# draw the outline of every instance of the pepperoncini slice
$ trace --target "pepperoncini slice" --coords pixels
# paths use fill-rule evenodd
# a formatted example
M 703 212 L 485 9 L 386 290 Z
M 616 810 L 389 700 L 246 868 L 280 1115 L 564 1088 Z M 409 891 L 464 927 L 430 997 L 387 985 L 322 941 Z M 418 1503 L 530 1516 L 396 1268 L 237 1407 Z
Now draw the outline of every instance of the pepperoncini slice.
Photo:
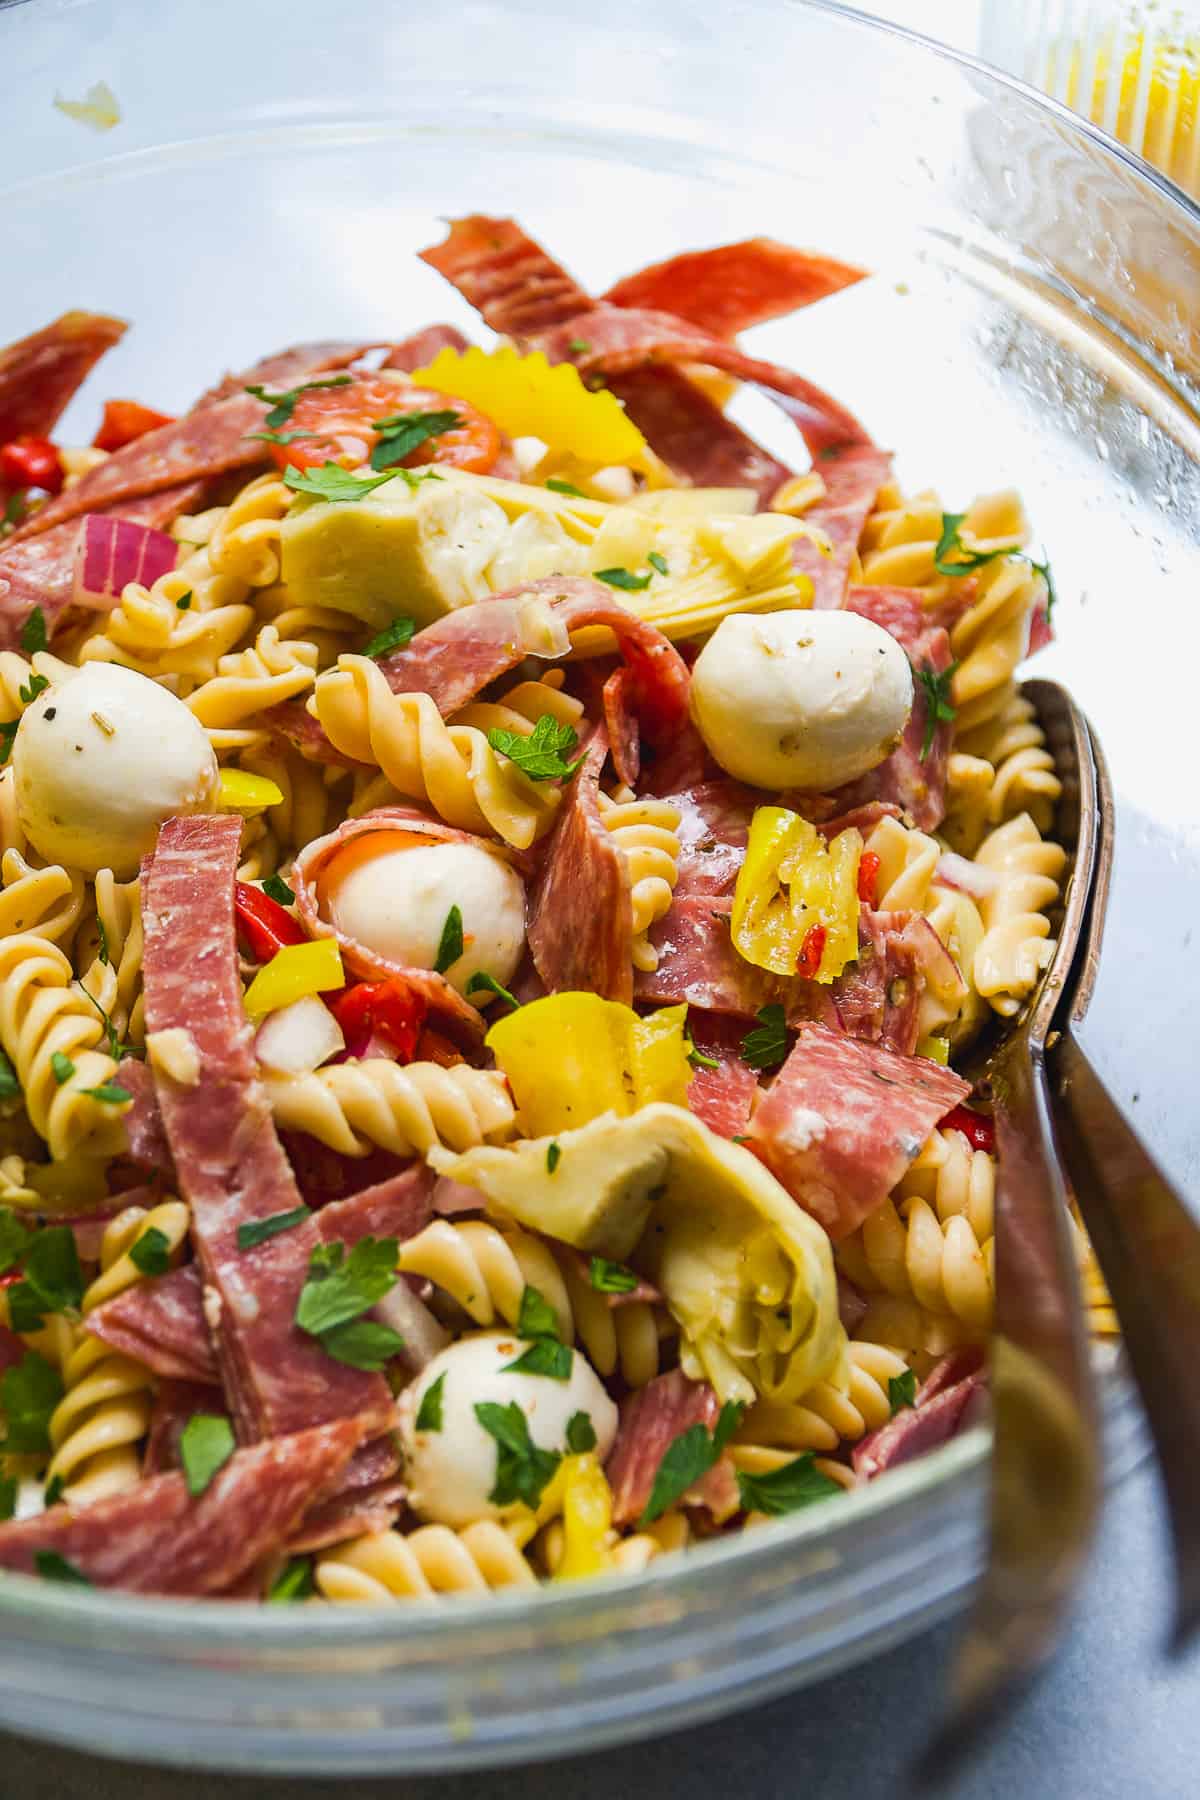
M 799 815 L 779 806 L 756 808 L 751 824 L 745 859 L 735 887 L 731 932 L 735 948 L 744 959 L 783 977 L 800 973 L 824 983 L 831 982 L 858 954 L 859 903 L 856 880 L 863 839 L 856 829 L 845 829 L 827 844 L 815 827 Z
M 338 989 L 345 985 L 345 976 L 337 943 L 332 938 L 320 938 L 283 948 L 256 974 L 245 994 L 245 1009 L 252 1019 L 278 1010 L 305 996 Z
M 563 1555 L 553 1577 L 557 1580 L 582 1579 L 605 1572 L 613 1565 L 608 1543 L 612 1525 L 612 1493 L 596 1455 L 590 1452 L 564 1458 L 560 1466 Z

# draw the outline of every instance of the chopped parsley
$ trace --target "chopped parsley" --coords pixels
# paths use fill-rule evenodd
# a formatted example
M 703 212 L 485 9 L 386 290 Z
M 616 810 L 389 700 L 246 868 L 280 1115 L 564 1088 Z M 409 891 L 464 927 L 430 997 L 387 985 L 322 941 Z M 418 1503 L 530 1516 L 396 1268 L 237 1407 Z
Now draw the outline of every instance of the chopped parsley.
M 1047 599 L 1046 618 L 1048 623 L 1051 617 L 1057 601 L 1057 593 L 1050 565 L 1048 560 L 1039 563 L 1031 560 L 1031 567 L 1035 573 L 1041 575 L 1047 587 Z
M 464 954 L 464 938 L 462 914 L 458 905 L 454 904 L 449 909 L 444 922 L 433 967 L 437 973 L 444 974 Z
M 622 591 L 636 592 L 646 589 L 652 579 L 651 575 L 637 575 L 623 567 L 613 567 L 594 573 L 596 579 Z
M 930 752 L 939 723 L 952 723 L 957 713 L 950 699 L 953 676 L 960 665 L 957 661 L 940 673 L 928 665 L 921 669 L 912 666 L 914 679 L 924 694 L 926 705 L 926 713 L 923 738 L 918 758 L 923 761 Z
M 156 1227 L 151 1226 L 143 1232 L 130 1248 L 128 1253 L 131 1260 L 141 1273 L 149 1277 L 160 1276 L 168 1272 L 169 1264 L 170 1242 L 166 1234 Z
M 488 732 L 488 742 L 493 749 L 506 756 L 530 779 L 535 781 L 565 779 L 571 776 L 584 760 L 582 755 L 569 764 L 563 758 L 578 746 L 577 734 L 572 726 L 560 723 L 550 714 L 542 714 L 530 735 L 523 735 L 501 728 L 491 728 Z
M 190 1418 L 180 1434 L 179 1452 L 188 1493 L 194 1498 L 202 1495 L 235 1452 L 235 1438 L 229 1421 L 225 1416 L 196 1413 Z
M 443 1399 L 446 1374 L 444 1370 L 429 1386 L 422 1395 L 415 1422 L 415 1429 L 433 1432 L 441 1432 L 443 1428 Z
M 569 482 L 556 477 L 551 477 L 546 480 L 545 486 L 549 490 L 565 496 L 583 499 L 587 497 L 582 491 Z
M 318 435 L 310 431 L 299 429 L 280 431 L 270 429 L 259 432 L 245 434 L 250 440 L 259 440 L 284 446 L 300 439 L 310 439 Z
M 676 1437 L 668 1447 L 658 1467 L 650 1497 L 639 1521 L 640 1526 L 651 1523 L 665 1512 L 715 1466 L 738 1425 L 744 1409 L 740 1402 L 725 1402 L 711 1434 L 703 1424 L 697 1423 Z
M 4 1206 L 0 1210 L 0 1274 L 4 1274 L 17 1266 L 29 1245 L 32 1235 L 31 1229 L 13 1209 Z
M 566 1440 L 568 1448 L 573 1454 L 583 1454 L 595 1449 L 597 1444 L 597 1436 L 590 1417 L 585 1411 L 580 1410 L 572 1414 L 566 1425 Z
M 652 551 L 647 556 L 647 561 L 656 572 L 665 577 L 669 574 L 669 568 L 665 558 L 662 554 L 656 551 Z
M 889 1378 L 888 1387 L 888 1396 L 890 1408 L 893 1415 L 901 1410 L 915 1406 L 917 1383 L 915 1371 L 907 1368 L 903 1374 Z
M 546 1159 L 546 1166 L 548 1174 L 554 1174 L 561 1159 L 561 1148 L 557 1141 L 553 1141 L 547 1146 Z
M 1005 546 L 985 552 L 970 551 L 961 542 L 960 529 L 966 518 L 966 514 L 942 513 L 941 536 L 934 553 L 934 566 L 938 573 L 947 577 L 961 577 L 1000 557 L 1012 554 L 1012 546 Z M 954 562 L 947 560 L 953 552 L 957 556 Z
M 127 1045 L 122 1045 L 115 1027 L 110 1016 L 93 994 L 80 981 L 79 989 L 99 1013 L 105 1029 L 109 1052 L 114 1061 L 119 1060 L 122 1054 L 140 1054 Z M 102 935 L 101 946 L 104 953 L 100 960 L 107 960 L 108 952 L 107 939 Z M 97 922 L 103 934 L 103 928 L 98 918 Z
M 289 423 L 297 401 L 303 393 L 319 389 L 326 389 L 350 385 L 353 378 L 343 374 L 309 382 L 295 388 L 278 393 L 271 393 L 262 385 L 248 385 L 245 390 L 270 408 L 264 419 L 264 424 L 268 431 L 274 432 Z
M 237 1246 L 240 1252 L 249 1250 L 302 1223 L 312 1215 L 307 1205 L 301 1204 L 294 1209 L 248 1221 L 239 1225 L 237 1233 Z
M 775 1517 L 783 1516 L 841 1492 L 838 1483 L 815 1468 L 813 1452 L 801 1453 L 792 1461 L 766 1474 L 754 1475 L 737 1471 L 736 1479 L 743 1509 Z
M 590 341 L 579 338 L 572 338 L 568 343 L 568 349 L 571 354 L 580 355 L 590 354 L 592 347 Z
M 519 1336 L 526 1339 L 547 1338 L 557 1340 L 561 1337 L 557 1315 L 553 1308 L 539 1290 L 528 1284 L 523 1289 L 518 1313 L 517 1330 Z
M 262 881 L 261 885 L 263 893 L 278 904 L 287 907 L 295 902 L 295 894 L 292 888 L 277 874 L 272 874 Z
M 381 657 L 406 646 L 411 640 L 415 632 L 416 627 L 414 618 L 399 615 L 384 629 L 369 641 L 362 651 L 362 655 L 372 659 Z
M 65 1483 L 61 1475 L 55 1474 L 47 1484 L 43 1492 L 43 1507 L 48 1510 L 60 1500 L 65 1490 Z
M 308 1273 L 296 1307 L 295 1320 L 302 1330 L 317 1338 L 331 1358 L 357 1368 L 377 1370 L 402 1347 L 403 1339 L 388 1327 L 360 1317 L 392 1290 L 396 1277 L 397 1240 L 366 1237 L 356 1244 L 347 1257 L 345 1244 L 338 1242 L 318 1245 L 311 1253 Z
M 560 1453 L 541 1449 L 531 1441 L 527 1417 L 518 1403 L 514 1401 L 506 1405 L 490 1402 L 475 1403 L 474 1412 L 480 1425 L 497 1443 L 497 1462 L 495 1483 L 489 1495 L 490 1502 L 499 1506 L 522 1502 L 536 1512 L 544 1490 L 557 1471 L 561 1461 Z
M 0 1050 L 0 1101 L 18 1098 L 21 1093 L 20 1084 L 12 1064 L 7 1056 Z
M 45 1314 L 75 1313 L 80 1309 L 85 1284 L 73 1233 L 68 1225 L 45 1228 L 33 1235 L 21 1259 L 23 1280 L 8 1290 L 11 1329 L 19 1333 L 39 1330 Z
M 405 1339 L 386 1324 L 367 1318 L 360 1318 L 335 1327 L 321 1335 L 321 1345 L 330 1357 L 345 1365 L 367 1372 L 380 1372 L 404 1347 Z
M 89 1578 L 72 1563 L 58 1552 L 50 1550 L 38 1550 L 33 1553 L 36 1572 L 40 1578 L 91 1588 L 93 1584 Z
M 186 611 L 190 609 L 193 601 L 193 591 L 190 590 L 176 601 L 176 609 L 182 611 Z
M 762 1070 L 774 1067 L 785 1059 L 788 1046 L 785 1014 L 782 1005 L 772 1004 L 759 1009 L 756 1015 L 759 1027 L 751 1032 L 742 1040 L 741 1053 L 743 1060 L 753 1068 Z
M 14 740 L 21 721 L 19 717 L 0 723 L 0 767 L 8 761 Z
M 309 495 L 328 502 L 351 502 L 359 500 L 397 475 L 400 471 L 392 470 L 370 477 L 361 477 L 333 462 L 327 462 L 318 468 L 300 471 L 290 465 L 284 472 L 284 482 L 293 491 Z
M 18 692 L 19 697 L 25 704 L 29 704 L 50 686 L 49 680 L 46 676 L 32 672 L 29 682 L 19 687 Z
M 97 913 L 96 926 L 98 940 L 97 955 L 98 959 L 103 966 L 108 966 L 110 962 L 110 956 L 106 929 L 101 917 Z
M 45 616 L 41 606 L 35 606 L 22 626 L 19 636 L 20 647 L 29 657 L 47 649 L 48 635 Z
M 463 424 L 462 415 L 452 410 L 443 410 L 391 415 L 372 421 L 373 428 L 380 433 L 380 439 L 370 452 L 370 466 L 378 471 L 393 468 L 429 439 L 458 428 Z
M 286 1604 L 310 1598 L 315 1591 L 311 1557 L 294 1557 L 288 1561 L 267 1592 L 266 1601 L 271 1604 Z
M 131 1101 L 132 1095 L 128 1090 L 116 1083 L 109 1082 L 90 1088 L 85 1088 L 78 1090 L 80 1094 L 93 1099 L 103 1104 L 121 1104 Z
M 564 1382 L 570 1379 L 573 1362 L 573 1352 L 568 1346 L 548 1338 L 539 1338 L 529 1344 L 519 1357 L 503 1367 L 503 1372 L 519 1372 Z
M 51 1054 L 51 1069 L 56 1083 L 61 1086 L 66 1083 L 75 1074 L 75 1063 L 62 1052 L 56 1051 Z
M 0 1480 L 0 1521 L 8 1521 L 14 1517 L 18 1490 L 18 1484 L 16 1476 L 2 1476 Z
M 486 991 L 493 993 L 506 1003 L 512 1009 L 519 1009 L 520 1003 L 511 992 L 486 971 L 475 971 L 465 986 L 467 995 L 477 992 Z
M 633 1292 L 639 1286 L 639 1277 L 623 1264 L 593 1254 L 589 1262 L 589 1283 L 596 1292 L 616 1294 Z
M 694 1068 L 719 1069 L 721 1065 L 719 1060 L 701 1051 L 693 1043 L 689 1043 L 687 1053 L 689 1064 Z
M 0 1403 L 3 1407 L 7 1429 L 4 1447 L 10 1453 L 38 1455 L 50 1453 L 49 1419 L 65 1393 L 63 1380 L 58 1371 L 36 1352 L 27 1351 L 20 1364 L 5 1371 L 0 1380 Z

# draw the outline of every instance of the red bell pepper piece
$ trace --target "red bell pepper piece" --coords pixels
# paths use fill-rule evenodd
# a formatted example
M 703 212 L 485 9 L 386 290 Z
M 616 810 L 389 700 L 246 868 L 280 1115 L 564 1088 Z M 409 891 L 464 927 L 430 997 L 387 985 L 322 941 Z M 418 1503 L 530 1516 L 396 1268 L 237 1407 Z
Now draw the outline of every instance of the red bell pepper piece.
M 251 954 L 260 963 L 268 962 L 283 948 L 309 941 L 307 932 L 285 909 L 259 889 L 239 881 L 235 887 L 235 914 L 240 936 Z
M 154 410 L 135 401 L 116 399 L 105 402 L 101 425 L 93 441 L 93 447 L 110 453 L 118 450 L 149 432 L 173 421 L 173 417 Z
M 875 900 L 877 883 L 881 860 L 877 853 L 865 851 L 860 856 L 857 878 L 857 891 L 859 900 L 873 907 Z
M 973 1148 L 994 1153 L 996 1140 L 994 1119 L 989 1115 L 980 1113 L 964 1105 L 957 1105 L 941 1120 L 940 1128 L 957 1130 L 967 1137 Z
M 39 488 L 53 495 L 61 491 L 65 474 L 57 448 L 49 439 L 28 435 L 19 437 L 0 446 L 0 481 L 12 488 Z
M 375 982 L 360 982 L 326 998 L 326 1003 L 341 1027 L 350 1056 L 361 1056 L 375 1033 L 385 1038 L 394 1048 L 401 1063 L 413 1060 L 424 1022 L 426 1008 L 424 1000 L 398 978 L 391 977 Z
M 827 938 L 827 928 L 814 924 L 805 934 L 796 968 L 797 975 L 809 979 L 815 978 L 819 971 Z

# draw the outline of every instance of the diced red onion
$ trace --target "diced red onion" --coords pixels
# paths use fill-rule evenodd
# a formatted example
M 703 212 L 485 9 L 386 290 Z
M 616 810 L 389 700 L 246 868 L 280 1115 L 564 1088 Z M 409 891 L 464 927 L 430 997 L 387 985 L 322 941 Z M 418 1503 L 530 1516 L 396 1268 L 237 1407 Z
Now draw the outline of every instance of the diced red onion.
M 89 514 L 85 517 L 76 552 L 73 593 L 74 604 L 97 610 L 110 610 L 117 604 L 126 585 L 134 581 L 148 587 L 175 567 L 178 545 L 169 534 L 140 524 L 108 515 Z
M 257 1033 L 255 1047 L 258 1061 L 278 1073 L 307 1075 L 343 1049 L 345 1041 L 339 1022 L 316 995 L 307 995 L 267 1016 Z
M 934 878 L 936 882 L 965 893 L 976 899 L 986 898 L 994 892 L 1000 879 L 999 872 L 984 867 L 953 852 L 944 852 L 936 864 Z

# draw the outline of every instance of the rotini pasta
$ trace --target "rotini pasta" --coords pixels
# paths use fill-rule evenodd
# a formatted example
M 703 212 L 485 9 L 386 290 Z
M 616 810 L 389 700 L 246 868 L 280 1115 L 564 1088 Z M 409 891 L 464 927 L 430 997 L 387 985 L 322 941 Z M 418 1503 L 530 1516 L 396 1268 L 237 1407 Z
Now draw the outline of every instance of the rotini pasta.
M 381 1057 L 325 1067 L 305 1076 L 265 1075 L 267 1096 L 277 1125 L 304 1131 L 345 1156 L 365 1156 L 373 1145 L 403 1156 L 424 1155 L 436 1145 L 460 1151 L 481 1142 L 499 1140 L 512 1129 L 514 1110 L 502 1074 L 459 1066 L 447 1069 L 432 1063 L 415 1063 L 402 1067 Z
M 658 955 L 648 937 L 649 930 L 669 909 L 678 875 L 680 814 L 677 808 L 662 800 L 651 798 L 639 800 L 626 789 L 611 797 L 602 793 L 598 796 L 601 818 L 626 860 L 631 886 L 632 922 L 632 960 L 635 969 L 652 973 L 658 966 Z
M 84 1147 L 96 1157 L 116 1155 L 124 1148 L 123 1100 L 95 1097 L 115 1083 L 117 1061 L 95 1047 L 105 1035 L 105 1025 L 91 999 L 76 985 L 70 960 L 53 942 L 31 933 L 0 939 L 0 1042 L 14 1065 L 31 1122 L 57 1161 Z
M 442 1525 L 427 1525 L 407 1533 L 389 1531 L 361 1537 L 322 1554 L 316 1561 L 315 1584 L 327 1601 L 384 1604 L 403 1599 L 429 1599 L 442 1595 L 534 1586 L 537 1580 L 525 1556 L 502 1526 L 486 1519 L 456 1531 Z
M 833 1452 L 841 1442 L 853 1442 L 884 1424 L 893 1414 L 887 1386 L 890 1380 L 904 1375 L 909 1365 L 897 1351 L 872 1342 L 855 1341 L 848 1346 L 849 1378 L 845 1391 L 827 1380 L 818 1384 L 793 1405 L 759 1400 L 744 1415 L 735 1435 L 735 1462 L 741 1453 L 755 1447 L 768 1451 L 787 1450 L 792 1456 L 802 1451 Z M 751 1461 L 738 1464 L 750 1469 Z
M 316 677 L 318 654 L 315 646 L 304 641 L 281 641 L 275 625 L 263 625 L 252 647 L 218 658 L 215 674 L 195 689 L 186 703 L 203 725 L 219 732 L 238 726 L 257 713 L 307 692 Z
M 276 474 L 260 476 L 247 484 L 221 512 L 207 539 L 209 565 L 216 576 L 229 576 L 253 589 L 270 587 L 280 579 L 280 525 L 293 500 L 293 494 Z
M 1067 860 L 1062 846 L 1043 840 L 1031 816 L 1023 813 L 990 833 L 976 854 L 976 863 L 995 874 L 995 888 L 979 902 L 985 933 L 974 956 L 974 986 L 1000 1016 L 1013 1016 L 1036 984 L 1053 953 L 1054 944 L 1047 912 L 1059 896 L 1059 880 Z
M 254 624 L 254 608 L 245 603 L 250 589 L 247 582 L 212 570 L 206 544 L 188 554 L 176 569 L 160 577 L 150 589 L 130 583 L 100 631 L 85 637 L 76 649 L 78 663 L 111 661 L 158 680 L 168 680 L 181 695 L 216 676 L 219 663 Z
M 1031 702 L 1015 692 L 998 713 L 975 730 L 958 734 L 950 762 L 948 785 L 948 814 L 942 830 L 949 844 L 966 854 L 974 854 L 986 830 L 1026 811 L 1043 834 L 1050 829 L 1062 788 Z

